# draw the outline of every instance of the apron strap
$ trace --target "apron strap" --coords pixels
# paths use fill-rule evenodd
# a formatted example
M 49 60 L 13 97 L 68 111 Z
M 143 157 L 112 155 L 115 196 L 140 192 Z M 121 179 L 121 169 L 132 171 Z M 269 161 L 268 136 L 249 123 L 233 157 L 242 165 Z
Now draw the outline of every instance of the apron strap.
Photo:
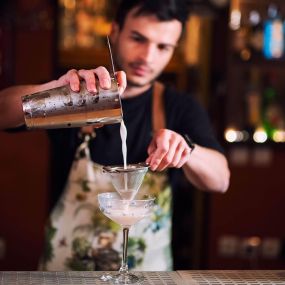
M 163 95 L 164 91 L 164 86 L 161 82 L 155 81 L 153 89 L 152 108 L 152 128 L 153 132 L 158 131 L 156 130 L 162 129 L 166 127 L 165 116 L 164 97 Z

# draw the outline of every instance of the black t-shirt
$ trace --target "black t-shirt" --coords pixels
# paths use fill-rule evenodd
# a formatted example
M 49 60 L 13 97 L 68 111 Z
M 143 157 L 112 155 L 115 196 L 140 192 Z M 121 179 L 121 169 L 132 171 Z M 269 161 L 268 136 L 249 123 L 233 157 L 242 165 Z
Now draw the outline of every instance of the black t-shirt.
M 170 88 L 165 88 L 164 97 L 166 121 L 166 127 L 182 135 L 187 134 L 196 144 L 217 150 L 222 151 L 221 147 L 215 138 L 206 113 L 192 96 L 175 91 Z M 145 161 L 147 157 L 147 149 L 152 138 L 152 88 L 139 96 L 122 100 L 122 104 L 124 120 L 128 132 L 127 143 L 128 155 L 127 159 L 128 163 L 136 163 Z M 76 149 L 80 142 L 78 134 L 79 129 L 62 129 L 60 130 L 50 130 L 49 135 L 51 139 L 52 155 L 52 190 L 51 197 L 52 207 L 59 197 L 64 187 L 74 156 Z M 120 124 L 113 125 L 108 125 L 96 130 L 96 138 L 90 142 L 90 147 L 92 160 L 102 165 L 123 164 L 121 139 L 120 136 Z M 170 173 L 170 180 L 175 187 L 174 175 Z

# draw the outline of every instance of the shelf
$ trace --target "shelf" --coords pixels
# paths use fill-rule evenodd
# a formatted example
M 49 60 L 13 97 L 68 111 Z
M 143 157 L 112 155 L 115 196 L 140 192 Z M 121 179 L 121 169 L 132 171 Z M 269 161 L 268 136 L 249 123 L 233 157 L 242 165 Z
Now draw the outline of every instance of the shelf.
M 285 149 L 285 142 L 279 143 L 278 143 L 271 141 L 267 141 L 263 143 L 257 143 L 253 141 L 239 142 L 233 142 L 231 143 L 224 140 L 223 143 L 224 148 L 235 147 L 239 146 L 242 147 L 254 148 L 258 147 L 263 148 L 280 149 Z
M 238 56 L 232 55 L 230 59 L 232 64 L 234 65 L 238 65 L 240 67 L 250 67 L 255 66 L 266 67 L 270 67 L 283 68 L 284 70 L 285 62 L 285 58 L 279 59 L 274 59 L 268 60 L 261 56 L 253 56 L 250 60 L 246 61 L 241 60 Z

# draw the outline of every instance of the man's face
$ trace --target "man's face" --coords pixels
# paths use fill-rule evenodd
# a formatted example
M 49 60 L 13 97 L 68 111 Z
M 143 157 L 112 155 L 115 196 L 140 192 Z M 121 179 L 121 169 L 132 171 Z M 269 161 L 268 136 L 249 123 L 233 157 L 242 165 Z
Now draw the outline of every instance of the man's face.
M 116 23 L 113 27 L 111 37 L 114 49 L 114 54 L 117 67 L 118 68 L 125 71 L 127 75 L 128 86 L 133 86 L 142 87 L 149 84 L 159 76 L 170 60 L 172 56 L 182 31 L 182 25 L 178 20 L 164 21 L 165 22 L 160 21 L 154 16 L 134 16 L 135 11 L 131 11 L 126 17 L 124 25 L 120 31 Z

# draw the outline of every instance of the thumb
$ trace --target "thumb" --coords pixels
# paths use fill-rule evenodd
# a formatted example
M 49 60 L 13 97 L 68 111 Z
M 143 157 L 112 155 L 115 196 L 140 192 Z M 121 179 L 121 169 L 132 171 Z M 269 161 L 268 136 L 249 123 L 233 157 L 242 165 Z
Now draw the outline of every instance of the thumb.
M 122 94 L 125 90 L 127 85 L 126 73 L 123 71 L 118 71 L 117 73 L 116 71 L 116 76 L 118 83 L 119 87 L 118 85 L 119 94 L 122 95 Z

